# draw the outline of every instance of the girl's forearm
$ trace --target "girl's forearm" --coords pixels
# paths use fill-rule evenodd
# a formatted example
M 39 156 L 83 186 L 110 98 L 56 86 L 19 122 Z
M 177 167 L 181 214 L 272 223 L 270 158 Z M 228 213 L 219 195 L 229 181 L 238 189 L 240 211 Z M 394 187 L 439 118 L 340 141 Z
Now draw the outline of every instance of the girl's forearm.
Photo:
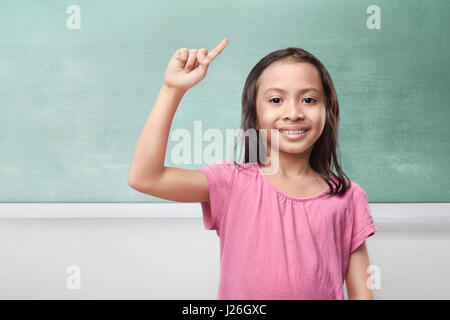
M 348 299 L 349 300 L 374 300 L 371 289 L 364 294 L 354 295 L 350 292 L 347 291 Z
M 164 163 L 170 129 L 174 115 L 182 98 L 186 91 L 170 87 L 164 83 L 161 88 L 155 103 L 142 131 L 135 150 L 128 176 L 128 185 L 148 185 L 158 177 L 160 177 L 164 169 Z

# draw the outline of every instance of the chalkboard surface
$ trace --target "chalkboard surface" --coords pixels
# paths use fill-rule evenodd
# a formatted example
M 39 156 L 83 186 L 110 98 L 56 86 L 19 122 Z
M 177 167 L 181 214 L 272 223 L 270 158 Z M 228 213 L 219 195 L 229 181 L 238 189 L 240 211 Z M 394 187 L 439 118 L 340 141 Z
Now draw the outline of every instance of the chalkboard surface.
M 184 0 L 160 1 L 34 1 L 2 0 L 0 4 L 0 181 L 0 202 L 169 202 L 134 191 L 127 184 L 127 174 L 138 138 L 158 94 L 169 59 L 179 47 L 213 49 L 226 36 L 231 42 L 210 67 L 206 78 L 185 95 L 173 120 L 171 131 L 185 129 L 192 136 L 191 162 L 179 165 L 173 152 L 179 142 L 169 137 L 165 164 L 194 170 L 209 164 L 195 159 L 194 132 L 199 128 L 200 142 L 207 129 L 238 129 L 240 122 L 242 89 L 249 71 L 264 56 L 272 51 L 292 46 L 304 48 L 318 57 L 328 69 L 335 83 L 341 109 L 339 136 L 340 159 L 344 172 L 366 190 L 370 202 L 450 202 L 449 177 L 450 133 L 450 1 L 364 1 L 356 0 L 298 1 L 237 1 Z M 209 142 L 203 141 L 202 151 Z

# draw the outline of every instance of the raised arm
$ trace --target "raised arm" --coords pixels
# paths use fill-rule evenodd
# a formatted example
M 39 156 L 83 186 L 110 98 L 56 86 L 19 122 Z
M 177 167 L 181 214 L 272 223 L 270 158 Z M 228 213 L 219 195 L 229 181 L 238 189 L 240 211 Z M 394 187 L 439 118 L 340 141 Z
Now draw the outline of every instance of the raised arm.
M 182 98 L 187 91 L 205 77 L 209 65 L 228 43 L 226 37 L 219 45 L 210 52 L 203 48 L 199 50 L 182 48 L 176 51 L 168 65 L 163 83 L 154 106 L 145 124 L 137 144 L 128 175 L 128 185 L 138 191 L 157 197 L 173 201 L 190 202 L 196 202 L 209 201 L 209 190 L 206 178 L 200 170 L 190 170 L 172 167 L 165 167 L 164 164 L 170 127 L 175 113 Z

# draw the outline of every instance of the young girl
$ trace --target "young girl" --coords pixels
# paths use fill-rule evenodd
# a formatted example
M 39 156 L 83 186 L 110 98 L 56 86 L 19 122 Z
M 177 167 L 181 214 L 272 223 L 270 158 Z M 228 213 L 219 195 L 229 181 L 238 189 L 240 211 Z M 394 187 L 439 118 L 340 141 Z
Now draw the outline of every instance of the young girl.
M 257 63 L 248 76 L 242 96 L 242 130 L 255 129 L 259 133 L 267 132 L 268 155 L 277 169 L 275 173 L 268 174 L 268 164 L 263 165 L 258 153 L 257 162 L 250 162 L 246 144 L 244 164 L 227 160 L 217 161 L 196 171 L 164 166 L 165 153 L 171 123 L 180 101 L 186 92 L 205 77 L 209 65 L 228 44 L 226 37 L 213 51 L 181 48 L 175 52 L 168 65 L 159 95 L 139 139 L 128 176 L 128 184 L 137 191 L 168 200 L 186 202 L 201 202 L 204 228 L 216 231 L 220 239 L 220 278 L 218 299 L 344 299 L 343 284 L 345 280 L 349 299 L 373 299 L 369 286 L 369 260 L 365 240 L 377 231 L 371 216 L 366 193 L 360 185 L 345 178 L 336 156 L 339 109 L 337 97 L 331 77 L 320 61 L 307 51 L 299 48 L 289 48 L 272 52 Z M 271 157 L 271 131 L 278 134 L 277 157 Z M 330 170 L 333 162 L 337 175 Z

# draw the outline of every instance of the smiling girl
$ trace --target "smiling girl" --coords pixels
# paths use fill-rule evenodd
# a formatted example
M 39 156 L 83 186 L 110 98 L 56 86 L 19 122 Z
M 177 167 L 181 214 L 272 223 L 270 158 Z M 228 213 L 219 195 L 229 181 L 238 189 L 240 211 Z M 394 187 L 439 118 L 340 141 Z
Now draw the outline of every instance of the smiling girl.
M 249 162 L 249 143 L 246 142 L 244 163 L 225 160 L 215 162 L 198 170 L 191 170 L 163 166 L 170 127 L 176 110 L 185 93 L 204 78 L 210 64 L 229 42 L 226 38 L 210 53 L 204 48 L 199 50 L 182 48 L 176 51 L 169 63 L 159 95 L 139 139 L 128 176 L 129 185 L 140 192 L 168 200 L 186 202 L 200 202 L 205 229 L 215 230 L 220 239 L 221 266 L 218 299 L 344 299 L 343 286 L 345 280 L 349 299 L 373 299 L 371 289 L 367 287 L 369 260 L 365 239 L 377 231 L 372 218 L 365 191 L 360 185 L 345 178 L 336 155 L 339 106 L 332 79 L 323 64 L 310 53 L 300 48 L 289 48 L 272 52 L 258 62 L 248 76 L 243 90 L 241 128 L 243 132 L 250 129 L 256 130 L 258 139 L 265 138 L 268 146 L 267 155 L 273 163 L 264 164 L 257 153 L 256 162 Z M 272 157 L 271 151 L 275 145 L 277 156 Z M 279 139 L 272 141 L 272 130 Z M 278 170 L 269 173 L 269 166 Z

